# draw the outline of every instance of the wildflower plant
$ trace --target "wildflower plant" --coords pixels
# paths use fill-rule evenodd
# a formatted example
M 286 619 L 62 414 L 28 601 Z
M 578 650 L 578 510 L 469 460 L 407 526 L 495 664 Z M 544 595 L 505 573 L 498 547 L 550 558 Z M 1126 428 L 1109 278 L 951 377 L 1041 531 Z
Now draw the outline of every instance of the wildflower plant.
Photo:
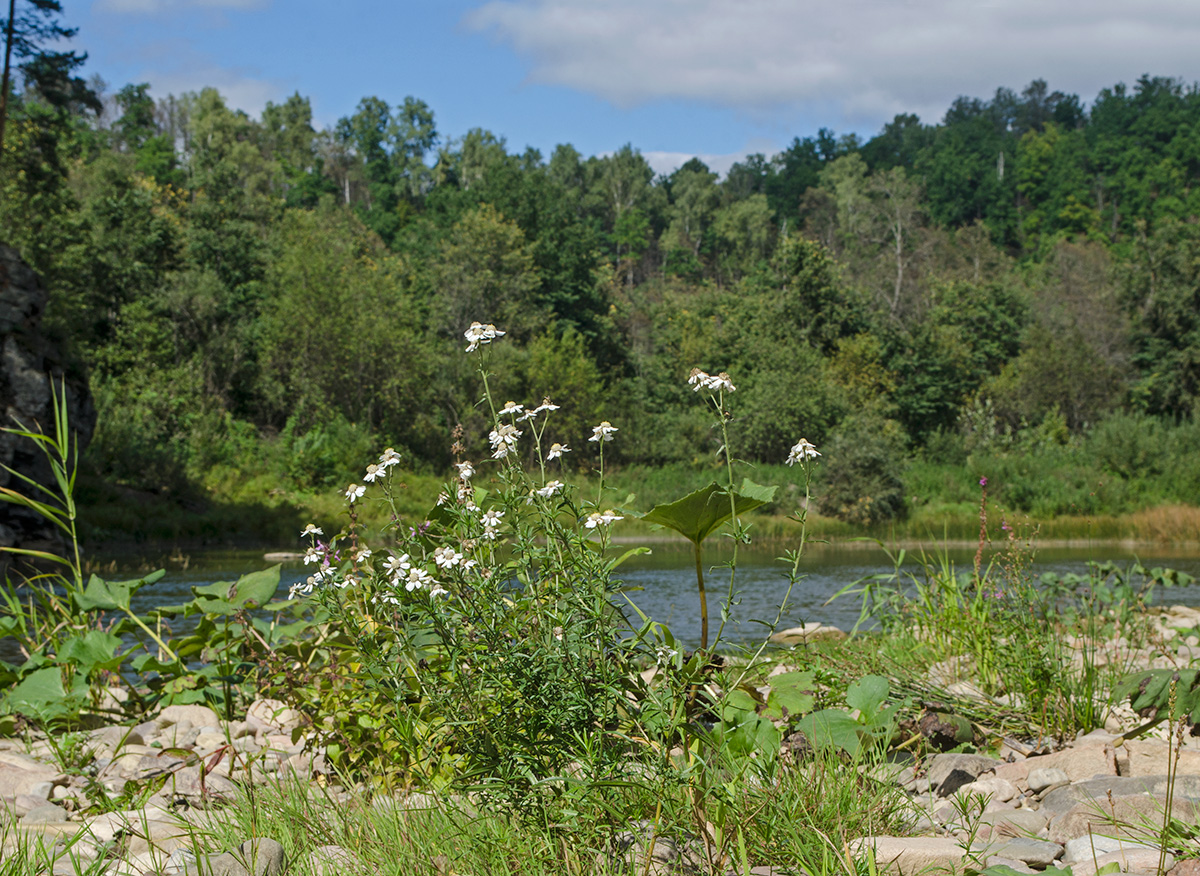
M 337 633 L 352 642 L 361 667 L 357 682 L 387 716 L 378 729 L 396 754 L 388 780 L 400 784 L 465 785 L 489 792 L 484 796 L 521 806 L 532 805 L 563 784 L 568 770 L 586 758 L 588 775 L 602 778 L 618 766 L 621 746 L 611 734 L 637 718 L 631 690 L 645 646 L 612 602 L 613 573 L 622 560 L 642 550 L 611 556 L 611 531 L 625 516 L 603 503 L 604 492 L 586 502 L 561 477 L 562 457 L 579 437 L 555 434 L 554 402 L 500 404 L 492 397 L 488 367 L 491 345 L 505 333 L 477 322 L 466 333 L 468 352 L 476 358 L 483 391 L 480 403 L 490 415 L 488 459 L 456 459 L 456 475 L 420 526 L 409 525 L 397 515 L 390 467 L 399 459 L 387 454 L 345 493 L 350 524 L 326 543 L 317 528 L 305 529 L 317 570 L 293 595 L 320 601 Z M 356 507 L 371 500 L 392 504 L 393 522 L 385 544 L 363 547 L 357 527 Z M 590 436 L 603 448 L 619 430 L 606 421 Z M 534 470 L 526 471 L 520 460 L 536 459 Z

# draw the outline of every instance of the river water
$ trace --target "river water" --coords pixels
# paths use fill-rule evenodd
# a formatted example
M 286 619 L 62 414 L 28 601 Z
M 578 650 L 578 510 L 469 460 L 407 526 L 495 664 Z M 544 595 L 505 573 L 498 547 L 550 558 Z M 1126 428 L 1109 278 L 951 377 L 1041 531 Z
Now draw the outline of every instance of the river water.
M 810 545 L 799 566 L 802 578 L 792 590 L 780 622 L 780 629 L 814 621 L 850 629 L 859 618 L 860 601 L 849 594 L 831 602 L 830 597 L 847 585 L 871 575 L 893 571 L 894 566 L 882 549 L 872 544 Z M 618 578 L 628 590 L 626 594 L 648 617 L 668 624 L 675 635 L 690 646 L 698 644 L 700 621 L 693 557 L 687 542 L 650 544 L 651 554 L 633 558 L 618 569 Z M 141 611 L 159 604 L 177 604 L 191 598 L 191 586 L 234 580 L 241 575 L 271 565 L 261 552 L 223 552 L 196 553 L 151 561 L 126 557 L 116 559 L 116 571 L 105 568 L 99 574 L 112 579 L 137 577 L 137 568 L 167 567 L 167 575 L 155 585 L 143 589 L 134 605 Z M 735 580 L 736 603 L 724 635 L 731 641 L 750 642 L 762 636 L 764 628 L 757 621 L 775 622 L 787 589 L 787 565 L 777 558 L 783 547 L 773 550 L 742 550 Z M 1045 572 L 1085 572 L 1087 561 L 1114 561 L 1123 567 L 1135 560 L 1135 550 L 1129 546 L 1094 544 L 1080 547 L 1043 547 L 1036 551 L 1029 574 L 1036 577 Z M 1200 577 L 1200 549 L 1148 546 L 1137 549 L 1136 556 L 1147 567 L 1166 566 Z M 705 574 L 714 631 L 729 588 L 729 569 L 719 564 L 725 559 L 714 551 L 705 555 Z M 1200 605 L 1200 585 L 1159 590 L 1157 603 Z M 284 563 L 279 595 L 284 598 L 291 584 L 306 576 L 305 567 L 298 560 Z M 949 557 L 961 571 L 973 568 L 974 548 L 950 549 Z M 917 571 L 912 561 L 917 552 L 909 550 L 906 570 Z

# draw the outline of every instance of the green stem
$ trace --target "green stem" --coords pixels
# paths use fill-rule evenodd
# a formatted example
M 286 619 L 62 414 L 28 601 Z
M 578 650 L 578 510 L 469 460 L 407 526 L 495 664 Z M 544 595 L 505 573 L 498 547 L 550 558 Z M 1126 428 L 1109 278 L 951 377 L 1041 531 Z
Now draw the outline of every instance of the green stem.
M 129 609 L 123 609 L 129 618 L 157 644 L 161 651 L 167 655 L 172 662 L 179 662 L 179 658 L 154 631 L 150 629 L 140 617 Z
M 709 622 L 705 586 L 702 565 L 702 550 L 700 542 L 694 542 L 695 565 L 699 596 L 701 616 L 701 650 L 708 650 L 708 640 Z

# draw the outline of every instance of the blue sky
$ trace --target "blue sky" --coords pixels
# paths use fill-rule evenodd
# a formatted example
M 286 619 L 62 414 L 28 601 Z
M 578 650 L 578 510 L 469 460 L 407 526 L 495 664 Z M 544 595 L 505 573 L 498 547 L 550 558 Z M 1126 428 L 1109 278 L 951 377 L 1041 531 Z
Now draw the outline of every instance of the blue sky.
M 719 171 L 748 152 L 774 153 L 823 126 L 870 136 L 897 112 L 914 111 L 932 123 L 960 93 L 988 98 L 1000 84 L 1019 90 L 1035 77 L 1090 101 L 1101 88 L 1148 73 L 1200 80 L 1200 6 L 1195 0 L 1091 0 L 1086 4 L 1056 0 L 656 0 L 340 0 L 64 0 L 65 22 L 80 29 L 76 47 L 90 53 L 87 72 L 101 75 L 114 90 L 129 82 L 149 82 L 156 97 L 215 85 L 231 104 L 257 115 L 268 100 L 278 102 L 297 90 L 311 99 L 318 124 L 332 124 L 370 94 L 394 104 L 411 94 L 431 105 L 442 137 L 456 137 L 477 126 L 505 137 L 512 152 L 532 145 L 546 153 L 566 141 L 587 155 L 608 152 L 630 142 L 663 171 L 697 154 Z

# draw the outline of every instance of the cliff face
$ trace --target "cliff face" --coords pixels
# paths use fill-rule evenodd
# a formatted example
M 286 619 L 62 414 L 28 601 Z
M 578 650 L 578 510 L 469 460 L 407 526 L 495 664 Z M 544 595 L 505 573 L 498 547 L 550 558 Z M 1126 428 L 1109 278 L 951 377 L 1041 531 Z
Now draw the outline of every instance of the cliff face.
M 53 392 L 65 393 L 69 423 L 76 449 L 82 454 L 96 426 L 96 414 L 85 376 L 68 370 L 64 354 L 41 333 L 40 326 L 48 296 L 34 272 L 22 261 L 16 251 L 0 243 L 0 426 L 15 427 L 19 424 L 32 431 L 54 432 Z M 56 550 L 63 546 L 61 532 L 37 515 L 7 502 L 0 503 L 0 546 Z M 30 440 L 0 432 L 0 462 L 41 484 L 52 485 L 54 481 L 48 461 Z M 0 485 L 29 494 L 33 489 L 5 470 L 0 468 Z M 34 497 L 45 501 L 45 493 Z

